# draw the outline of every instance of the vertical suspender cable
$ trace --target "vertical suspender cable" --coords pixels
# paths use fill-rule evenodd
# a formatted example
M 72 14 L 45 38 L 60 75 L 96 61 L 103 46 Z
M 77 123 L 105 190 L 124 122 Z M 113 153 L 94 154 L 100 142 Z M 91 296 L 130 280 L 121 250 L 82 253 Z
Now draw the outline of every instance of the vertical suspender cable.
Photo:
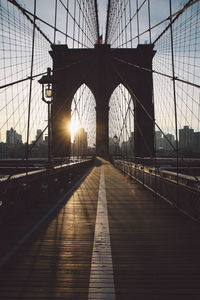
M 109 25 L 110 21 L 110 6 L 111 2 L 112 1 L 108 0 L 107 13 L 106 29 L 105 38 L 105 44 L 107 44 L 108 40 L 108 33 L 109 27 L 110 23 Z
M 83 31 L 85 27 L 85 19 L 82 15 L 82 26 L 81 24 Z M 83 41 L 84 35 L 82 31 L 81 43 L 83 46 L 84 41 L 84 39 Z M 83 1 L 83 8 L 85 11 L 85 5 L 84 0 Z
M 33 73 L 34 55 L 35 36 L 36 18 L 36 0 L 34 0 L 34 13 L 33 26 L 32 43 L 32 49 L 31 64 L 30 77 L 29 94 L 28 114 L 27 127 L 27 138 L 26 151 L 27 167 L 28 165 L 29 147 L 29 143 L 30 127 L 30 121 L 31 103 L 32 91 Z
M 85 40 L 85 44 L 87 44 L 88 46 L 89 40 L 88 35 L 89 29 L 89 25 L 88 27 L 86 21 L 85 24 L 85 33 L 86 31 Z M 88 15 L 89 11 L 89 6 L 87 0 L 86 2 L 86 15 Z
M 76 0 L 74 0 L 74 18 L 73 31 L 73 46 L 72 47 L 74 48 L 75 32 L 75 28 L 76 20 Z
M 127 33 L 127 24 L 126 13 L 126 9 L 125 7 L 125 11 L 124 18 L 125 22 L 124 27 L 125 25 L 124 29 L 125 27 L 125 44 L 127 48 L 127 40 L 128 42 Z
M 55 0 L 55 16 L 54 29 L 54 45 L 56 41 L 56 33 L 57 19 L 57 0 Z
M 138 41 L 138 45 L 140 43 L 139 32 L 139 13 L 138 4 L 138 0 L 136 0 L 136 4 L 137 16 L 137 27 Z
M 79 24 L 78 29 L 78 38 L 77 36 L 78 43 L 78 47 L 79 49 L 80 41 L 80 33 L 81 23 L 80 25 L 81 21 L 80 23 L 81 17 L 81 5 L 80 7 L 81 4 L 78 5 L 80 6 L 79 9 L 78 24 Z
M 65 0 L 67 1 L 66 6 L 67 4 L 66 18 L 66 33 L 65 40 L 65 44 L 67 44 L 68 29 L 68 25 L 69 11 L 68 12 L 69 6 L 69 0 Z
M 131 44 L 131 48 L 133 48 L 132 32 L 132 23 L 130 20 L 130 36 Z M 129 0 L 129 17 L 131 21 L 131 0 Z
M 170 27 L 171 43 L 172 61 L 172 65 L 173 83 L 173 87 L 174 105 L 174 111 L 175 125 L 175 129 L 176 145 L 176 149 L 177 167 L 177 206 L 178 204 L 178 134 L 177 117 L 177 109 L 176 92 L 175 75 L 174 57 L 174 53 L 173 38 L 172 22 L 172 5 L 171 0 L 169 0 L 170 14 Z
M 151 17 L 150 4 L 150 0 L 148 0 L 148 14 L 149 28 L 149 41 L 151 45 Z
M 97 36 L 98 44 L 100 44 L 100 40 L 99 27 L 98 12 L 97 0 L 95 0 L 95 8 L 96 22 Z
M 121 10 L 121 21 L 120 19 L 121 27 L 121 34 L 120 32 L 121 38 L 121 44 L 122 46 L 124 42 L 123 33 L 123 16 L 124 8 L 123 10 L 121 5 L 122 12 Z M 125 0 L 123 0 L 122 5 L 126 6 L 125 5 Z

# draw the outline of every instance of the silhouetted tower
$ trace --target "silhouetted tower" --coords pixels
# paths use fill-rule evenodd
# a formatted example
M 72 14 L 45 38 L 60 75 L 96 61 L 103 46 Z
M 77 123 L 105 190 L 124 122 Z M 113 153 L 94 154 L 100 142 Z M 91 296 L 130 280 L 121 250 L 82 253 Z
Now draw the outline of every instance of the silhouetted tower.
M 74 95 L 79 87 L 85 83 L 91 90 L 96 101 L 96 154 L 102 156 L 107 156 L 109 149 L 108 124 L 109 112 L 109 101 L 112 94 L 116 87 L 121 83 L 127 88 L 131 95 L 134 102 L 134 155 L 142 157 L 150 156 L 154 156 L 154 110 L 152 98 L 153 85 L 152 82 L 152 59 L 155 53 L 153 49 L 153 45 L 140 45 L 135 49 L 111 49 L 109 45 L 95 45 L 95 49 L 70 49 L 65 45 L 52 45 L 52 50 L 50 53 L 53 59 L 53 68 L 55 84 L 54 87 L 54 102 L 52 106 L 53 148 L 53 155 L 62 157 L 70 155 L 71 148 L 70 145 L 71 141 L 70 132 L 67 128 L 71 118 L 71 105 Z M 149 71 L 142 69 L 146 67 Z

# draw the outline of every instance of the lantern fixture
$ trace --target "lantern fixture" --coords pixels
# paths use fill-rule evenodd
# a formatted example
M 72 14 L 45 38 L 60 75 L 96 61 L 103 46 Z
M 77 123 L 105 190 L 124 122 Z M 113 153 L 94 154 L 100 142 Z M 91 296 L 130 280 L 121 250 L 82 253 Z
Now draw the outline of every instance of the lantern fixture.
M 118 138 L 116 134 L 115 134 L 113 138 L 115 147 L 115 155 L 117 155 L 117 151 L 118 145 L 117 146 L 118 140 Z
M 52 166 L 52 136 L 51 138 L 52 132 L 52 128 L 51 105 L 53 101 L 53 94 L 52 87 L 54 80 L 53 82 L 53 77 L 51 74 L 51 68 L 47 68 L 47 75 L 42 76 L 42 78 L 38 81 L 41 85 L 42 83 L 42 101 L 44 101 L 47 105 L 48 103 L 48 167 L 51 168 Z
M 52 87 L 53 81 L 53 76 L 51 74 L 51 68 L 47 68 L 47 75 L 42 76 L 42 78 L 38 81 L 41 85 L 42 83 L 42 100 L 46 103 L 48 103 L 52 101 L 53 95 Z
M 118 140 L 118 138 L 116 134 L 115 134 L 113 138 L 114 140 L 114 144 L 116 144 Z
M 45 90 L 45 94 L 46 98 L 52 98 L 52 88 L 50 84 L 48 84 Z

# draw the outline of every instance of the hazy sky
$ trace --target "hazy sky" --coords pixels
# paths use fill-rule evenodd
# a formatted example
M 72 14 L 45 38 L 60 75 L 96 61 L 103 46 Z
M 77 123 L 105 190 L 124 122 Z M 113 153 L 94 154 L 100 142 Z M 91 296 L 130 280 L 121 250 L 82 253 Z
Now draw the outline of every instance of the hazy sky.
M 152 26 L 165 18 L 169 16 L 169 0 L 150 0 L 151 10 L 151 24 Z M 41 18 L 46 21 L 52 25 L 54 25 L 55 4 L 55 0 L 37 0 L 37 13 L 36 11 L 37 16 Z M 98 0 L 99 24 L 101 34 L 103 30 L 103 35 L 105 39 L 106 18 L 107 8 L 107 0 Z M 66 17 L 65 10 L 58 0 L 58 14 L 57 27 L 65 32 L 65 23 Z M 141 10 L 140 15 L 140 27 L 141 31 L 147 27 L 148 19 L 146 6 L 145 8 L 146 3 Z M 18 2 L 23 2 L 26 9 L 33 12 L 34 0 L 24 0 Z M 172 0 L 173 11 L 175 11 L 187 1 L 185 0 Z M 40 25 L 43 29 L 50 37 L 53 35 L 53 31 L 49 28 L 40 23 Z M 69 10 L 73 13 L 74 0 L 69 0 L 69 6 L 70 4 Z M 133 13 L 135 12 L 136 2 L 135 0 L 131 0 L 132 9 Z M 161 32 L 163 25 L 154 30 L 154 34 Z M 61 37 L 59 33 L 57 35 L 58 39 L 62 42 L 63 36 Z M 144 0 L 138 0 L 139 6 Z M 65 5 L 67 4 L 67 0 L 62 0 Z M 71 29 L 70 23 L 69 22 L 69 32 Z
M 4 15 L 5 21 L 1 24 L 2 28 L 2 46 L 4 49 L 0 54 L 5 56 L 1 61 L 3 71 L 0 72 L 2 79 L 2 85 L 6 83 L 30 76 L 31 54 L 31 41 L 32 25 L 15 7 L 16 25 L 20 15 L 19 21 L 25 23 L 26 27 L 22 26 L 23 32 L 19 34 L 19 28 L 11 26 L 8 20 L 12 18 L 12 7 L 9 13 Z M 27 115 L 27 106 L 29 86 L 29 81 L 25 82 L 8 89 L 4 91 L 1 97 L 0 131 L 5 137 L 5 132 L 12 126 L 25 137 Z M 37 31 L 37 37 L 41 36 L 41 39 L 36 39 L 35 49 L 35 57 L 34 74 L 39 74 L 45 71 L 47 67 L 51 66 L 52 61 L 48 53 L 50 45 Z M 46 118 L 44 109 L 40 109 L 38 105 L 41 103 L 41 92 L 37 85 L 37 79 L 33 83 L 35 88 L 33 89 L 32 106 L 33 113 L 32 118 L 32 133 L 31 138 L 35 137 L 36 129 L 40 128 L 44 128 Z M 176 54 L 176 60 L 177 70 L 180 70 L 179 77 L 183 74 L 182 69 L 186 70 L 186 77 L 182 77 L 186 80 L 189 73 L 194 74 L 198 70 L 188 70 L 190 62 L 187 57 L 187 69 L 185 67 L 187 52 L 183 53 L 181 58 L 180 46 L 182 50 L 186 50 L 184 36 L 177 31 L 176 40 L 176 44 L 178 48 Z M 169 0 L 150 0 L 151 8 L 151 27 L 169 16 Z M 37 16 L 54 26 L 55 4 L 55 0 L 37 0 Z M 154 69 L 161 71 L 159 68 L 162 67 L 162 72 L 169 73 L 172 71 L 168 68 L 171 60 L 170 55 L 169 45 L 165 44 L 167 48 L 163 50 L 156 47 L 157 53 L 154 60 Z M 105 38 L 106 17 L 107 9 L 107 0 L 98 0 L 99 21 L 100 33 Z M 189 110 L 193 110 L 194 103 L 188 97 L 188 86 L 183 98 L 180 97 L 180 116 L 185 115 L 188 121 Z M 66 21 L 66 12 L 58 0 L 58 11 L 57 28 L 65 33 Z M 140 32 L 148 29 L 147 0 L 140 12 Z M 164 106 L 160 104 L 160 98 L 165 99 L 171 103 L 171 110 L 173 110 L 173 95 L 169 95 L 168 91 L 163 88 L 163 95 L 155 97 L 158 108 Z M 48 26 L 42 23 L 37 21 L 37 23 L 43 31 L 53 43 L 54 30 Z M 33 13 L 34 0 L 18 0 L 26 9 Z M 152 36 L 152 41 L 159 35 L 169 22 L 169 21 L 153 29 Z M 173 13 L 182 7 L 188 0 L 172 0 Z M 56 38 L 56 42 L 65 43 L 65 36 L 57 33 Z M 68 35 L 73 35 L 73 22 L 69 19 Z M 74 0 L 69 0 L 70 5 L 69 9 L 73 16 L 74 13 Z M 132 27 L 133 35 L 137 35 L 137 24 L 134 21 Z M 136 5 L 136 0 L 131 0 L 132 14 L 134 14 Z M 140 43 L 148 42 L 148 33 L 141 38 Z M 0 4 L 6 9 L 8 4 L 8 0 L 1 0 Z M 192 113 L 190 124 L 193 126 L 197 119 Z M 67 43 L 70 48 L 73 47 L 72 40 L 68 39 Z M 7 35 L 7 22 L 9 23 L 10 35 Z M 180 122 L 181 126 L 187 124 L 185 119 Z M 134 39 L 133 48 L 137 46 L 137 39 Z M 138 0 L 139 6 L 144 0 Z M 196 94 L 192 91 L 194 98 L 197 98 Z M 186 26 L 183 22 L 180 29 Z M 67 4 L 67 0 L 62 0 L 64 4 Z M 78 10 L 77 8 L 76 21 L 78 18 Z M 20 55 L 15 55 L 16 49 Z M 5 60 L 7 64 L 6 70 L 4 64 Z M 187 44 L 191 44 L 188 37 Z M 166 116 L 165 109 L 162 115 Z M 158 87 L 162 86 L 158 81 Z M 12 49 L 15 44 L 15 51 Z M 127 22 L 129 20 L 127 12 Z M 73 46 L 77 48 L 77 43 Z M 79 43 L 78 47 L 83 47 Z M 163 86 L 168 86 L 162 82 Z M 165 128 L 169 127 L 166 123 Z M 162 76 L 157 79 L 161 80 Z M 89 47 L 93 47 L 92 43 Z M 24 55 L 20 54 L 24 51 Z M 192 108 L 188 108 L 189 104 Z M 181 113 L 185 110 L 185 114 Z M 196 46 L 200 43 L 196 43 Z M 169 118 L 164 119 L 169 120 Z

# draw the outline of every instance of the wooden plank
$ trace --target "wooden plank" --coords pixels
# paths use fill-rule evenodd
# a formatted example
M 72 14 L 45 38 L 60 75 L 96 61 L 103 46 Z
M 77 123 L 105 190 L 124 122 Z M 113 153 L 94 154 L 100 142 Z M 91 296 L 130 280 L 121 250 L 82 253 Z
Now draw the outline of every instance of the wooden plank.
M 104 171 L 110 234 L 116 298 L 122 300 L 132 299 L 137 300 L 193 300 L 200 299 L 200 238 L 200 226 L 182 214 L 177 210 L 162 200 L 154 197 L 149 191 L 145 190 L 138 184 L 131 182 L 109 163 L 105 161 Z M 0 299 L 88 299 L 88 293 L 93 244 L 99 188 L 100 167 L 95 167 L 90 174 L 64 205 L 59 207 L 59 211 L 55 212 L 41 228 L 30 237 L 29 241 L 17 254 L 0 272 Z M 47 208 L 48 204 L 44 203 L 33 208 L 28 215 L 22 217 L 8 226 L 0 230 L 1 245 L 0 254 L 2 255 L 19 238 L 34 224 L 34 220 L 41 217 Z M 99 281 L 98 268 L 94 270 L 91 286 L 95 286 Z M 101 279 L 109 288 L 110 276 L 104 274 Z M 100 296 L 96 293 L 96 300 Z
M 29 242 L 17 255 L 1 272 L 1 280 L 0 299 L 66 299 L 87 299 L 91 259 L 93 244 L 94 229 L 96 216 L 96 209 L 98 196 L 99 180 L 100 173 L 98 168 L 94 168 L 91 173 L 70 198 L 57 214 L 38 230 L 38 232 L 33 234 Z M 26 218 L 19 220 L 20 225 L 15 227 L 26 226 Z M 42 214 L 38 205 L 38 215 Z M 14 227 L 10 226 L 9 233 L 12 227 L 15 231 Z M 29 216 L 31 219 L 31 211 Z
M 200 296 L 200 289 L 199 285 L 200 279 L 200 242 L 199 238 L 200 230 L 199 224 L 195 223 L 168 204 L 142 188 L 140 185 L 130 183 L 118 170 L 114 169 L 111 165 L 107 164 L 105 171 L 110 228 L 116 295 L 117 299 L 184 299 L 198 299 Z

